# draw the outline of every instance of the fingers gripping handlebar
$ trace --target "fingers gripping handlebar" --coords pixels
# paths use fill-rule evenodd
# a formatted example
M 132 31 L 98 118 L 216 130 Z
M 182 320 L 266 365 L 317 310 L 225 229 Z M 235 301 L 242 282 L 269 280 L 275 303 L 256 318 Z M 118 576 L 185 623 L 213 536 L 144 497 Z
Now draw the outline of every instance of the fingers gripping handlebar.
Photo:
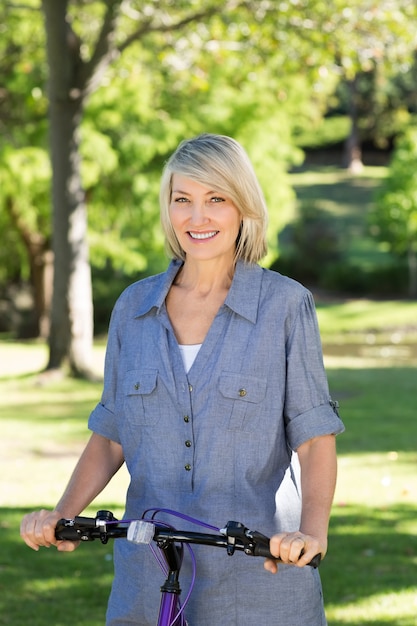
M 79 517 L 72 519 L 60 519 L 56 527 L 55 535 L 58 540 L 83 541 L 91 541 L 98 538 L 104 544 L 110 539 L 127 537 L 130 542 L 150 544 L 154 540 L 160 548 L 170 543 L 183 543 L 215 546 L 226 548 L 228 555 L 233 555 L 236 550 L 241 551 L 250 556 L 259 556 L 277 560 L 269 551 L 269 538 L 257 531 L 252 531 L 239 522 L 229 521 L 219 534 L 214 534 L 186 531 L 178 531 L 152 520 L 117 520 L 110 511 L 99 511 L 95 518 Z M 320 565 L 321 554 L 317 554 L 308 565 L 316 568 Z
M 252 531 L 247 528 L 238 522 L 228 522 L 226 526 L 226 534 L 229 540 L 236 537 L 243 545 L 243 551 L 247 554 L 253 556 L 259 556 L 277 561 L 278 560 L 275 556 L 271 554 L 269 547 L 270 541 L 268 537 L 257 531 Z M 321 559 L 321 555 L 318 554 L 307 564 L 315 568 L 319 566 Z M 234 554 L 230 550 L 230 543 L 227 548 L 228 554 Z M 303 552 L 299 555 L 302 556 Z
M 106 544 L 110 538 L 114 538 L 126 537 L 129 522 L 118 521 L 114 516 L 112 512 L 105 510 L 99 510 L 95 518 L 77 516 L 71 519 L 60 519 L 57 523 L 55 530 L 55 537 L 60 540 L 79 541 L 92 541 L 99 538 L 103 544 Z

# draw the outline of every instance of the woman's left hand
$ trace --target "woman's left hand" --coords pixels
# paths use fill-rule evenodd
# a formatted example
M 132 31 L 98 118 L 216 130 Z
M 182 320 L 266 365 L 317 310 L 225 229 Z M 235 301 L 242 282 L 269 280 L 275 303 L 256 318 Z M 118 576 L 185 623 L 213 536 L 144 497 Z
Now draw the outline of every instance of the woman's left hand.
M 271 537 L 270 544 L 270 552 L 284 563 L 302 567 L 306 565 L 319 553 L 323 559 L 328 547 L 316 537 L 298 531 L 289 533 L 280 533 Z M 278 569 L 278 562 L 271 559 L 267 559 L 264 564 L 265 569 L 272 573 L 276 573 Z

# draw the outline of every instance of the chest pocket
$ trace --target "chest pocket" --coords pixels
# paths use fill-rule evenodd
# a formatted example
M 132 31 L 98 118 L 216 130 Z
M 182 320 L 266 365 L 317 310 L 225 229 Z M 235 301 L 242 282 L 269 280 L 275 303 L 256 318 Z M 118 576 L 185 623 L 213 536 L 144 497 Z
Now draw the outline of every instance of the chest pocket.
M 132 424 L 141 425 L 153 425 L 160 419 L 160 411 L 159 400 L 157 390 L 157 380 L 158 370 L 154 369 L 146 369 L 136 370 L 127 371 L 124 383 L 124 415 Z
M 219 380 L 219 390 L 223 398 L 222 407 L 226 412 L 227 428 L 230 430 L 241 430 L 249 432 L 253 432 L 258 427 L 260 414 L 260 405 L 265 397 L 267 384 L 267 380 L 244 374 L 223 372 Z

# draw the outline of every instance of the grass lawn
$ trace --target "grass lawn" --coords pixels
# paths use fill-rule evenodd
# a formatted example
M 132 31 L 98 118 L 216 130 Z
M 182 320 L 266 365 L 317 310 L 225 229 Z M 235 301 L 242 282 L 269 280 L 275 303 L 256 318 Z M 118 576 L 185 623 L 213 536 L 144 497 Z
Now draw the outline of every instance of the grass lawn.
M 0 420 L 2 431 L 0 442 L 0 511 L 1 544 L 0 559 L 0 625 L 20 626 L 29 623 L 33 626 L 55 625 L 103 626 L 107 598 L 112 578 L 112 548 L 95 542 L 83 546 L 73 554 L 60 554 L 54 549 L 33 552 L 24 546 L 19 535 L 20 520 L 25 513 L 35 508 L 50 507 L 56 502 L 89 435 L 86 424 L 87 415 L 99 398 L 101 385 L 68 379 L 39 387 L 37 373 L 45 365 L 47 355 L 45 346 L 35 342 L 16 343 L 0 342 Z M 123 469 L 96 501 L 90 512 L 100 508 L 109 508 L 118 516 L 122 515 L 127 476 Z M 96 369 L 102 369 L 103 348 L 102 344 L 96 348 Z
M 325 593 L 329 626 L 356 625 L 379 625 L 392 624 L 411 626 L 416 624 L 417 606 L 417 431 L 415 420 L 416 400 L 415 367 L 370 366 L 329 368 L 329 378 L 334 397 L 339 397 L 347 430 L 338 440 L 339 458 L 339 476 L 331 523 L 329 553 L 321 568 Z

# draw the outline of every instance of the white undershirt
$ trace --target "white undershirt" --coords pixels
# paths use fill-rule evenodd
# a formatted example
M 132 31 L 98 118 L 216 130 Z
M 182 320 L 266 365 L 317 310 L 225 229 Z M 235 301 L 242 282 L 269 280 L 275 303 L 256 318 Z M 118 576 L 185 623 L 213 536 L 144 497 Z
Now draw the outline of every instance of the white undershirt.
M 182 357 L 186 373 L 188 373 L 191 368 L 200 349 L 202 344 L 195 344 L 193 345 L 179 345 L 180 350 Z

